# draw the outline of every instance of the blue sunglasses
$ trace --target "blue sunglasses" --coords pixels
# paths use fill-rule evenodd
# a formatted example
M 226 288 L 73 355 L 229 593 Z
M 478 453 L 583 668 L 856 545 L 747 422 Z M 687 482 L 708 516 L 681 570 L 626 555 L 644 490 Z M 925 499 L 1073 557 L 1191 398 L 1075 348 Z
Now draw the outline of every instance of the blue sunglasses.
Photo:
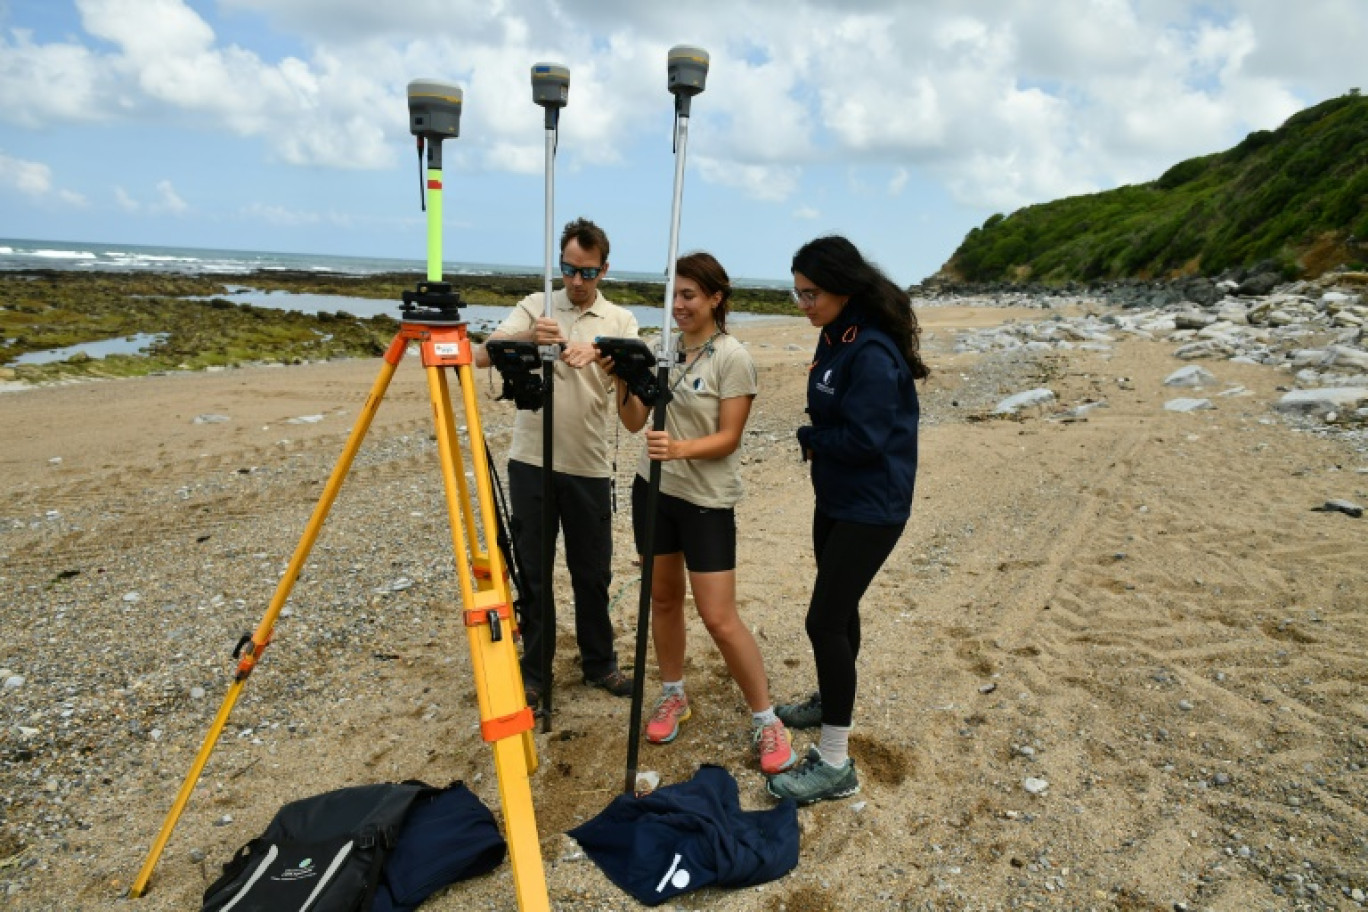
M 570 278 L 577 274 L 586 281 L 591 281 L 597 279 L 602 271 L 603 266 L 593 267 L 576 267 L 562 260 L 560 263 L 560 269 L 563 277 Z

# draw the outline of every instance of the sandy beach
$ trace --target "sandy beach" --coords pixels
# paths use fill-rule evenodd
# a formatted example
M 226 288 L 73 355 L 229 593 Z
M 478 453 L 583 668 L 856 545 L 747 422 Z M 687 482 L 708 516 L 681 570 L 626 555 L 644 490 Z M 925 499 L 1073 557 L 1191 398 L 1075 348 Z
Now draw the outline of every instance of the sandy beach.
M 864 640 L 852 751 L 864 790 L 854 798 L 801 809 L 801 861 L 786 878 L 745 891 L 705 890 L 675 900 L 673 910 L 1254 910 L 1362 908 L 1368 887 L 1368 519 L 1313 509 L 1334 498 L 1368 503 L 1368 457 L 1342 440 L 1292 427 L 1270 409 L 1289 375 L 1261 364 L 1219 363 L 1215 389 L 1244 388 L 1204 412 L 1165 412 L 1173 344 L 1123 336 L 1107 349 L 1007 355 L 955 352 L 959 332 L 1051 315 L 989 306 L 920 309 L 931 376 L 923 391 L 922 458 L 912 522 L 863 604 Z M 390 780 L 465 781 L 498 814 L 497 783 L 478 721 L 423 372 L 413 357 L 401 365 L 259 669 L 253 674 L 142 899 L 124 899 L 231 680 L 233 644 L 259 622 L 381 365 L 362 360 L 85 383 L 0 393 L 0 668 L 5 669 L 0 736 L 0 907 L 29 910 L 191 910 L 222 864 L 288 801 L 340 786 Z M 759 366 L 761 389 L 744 442 L 746 497 L 739 508 L 741 613 L 756 632 L 778 700 L 804 697 L 816 682 L 802 621 L 811 582 L 811 491 L 795 445 L 814 331 L 795 317 L 738 325 Z M 536 736 L 542 764 L 532 783 L 551 905 L 558 910 L 639 909 L 563 833 L 601 810 L 622 785 L 629 703 L 581 685 L 568 609 L 560 612 L 555 731 Z M 704 762 L 722 763 L 738 780 L 744 808 L 771 806 L 751 754 L 745 704 L 698 620 L 692 621 L 688 670 L 695 715 L 671 746 L 642 745 L 640 765 L 678 783 Z M 622 661 L 631 662 L 638 603 L 627 493 L 641 441 L 620 435 L 614 618 Z M 423 910 L 515 909 L 508 864 L 430 899 Z M 501 471 L 514 411 L 480 372 L 481 418 Z M 1057 403 L 1011 417 L 991 414 L 1002 397 L 1038 386 L 1054 390 Z

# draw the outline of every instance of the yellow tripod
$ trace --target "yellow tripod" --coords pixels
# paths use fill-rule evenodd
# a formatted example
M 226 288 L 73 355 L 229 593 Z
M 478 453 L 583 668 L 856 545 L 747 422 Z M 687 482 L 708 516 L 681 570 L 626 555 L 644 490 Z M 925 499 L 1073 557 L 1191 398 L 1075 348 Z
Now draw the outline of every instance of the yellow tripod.
M 429 282 L 419 283 L 417 293 L 405 292 L 402 325 L 384 354 L 384 364 L 259 627 L 233 651 L 238 663 L 234 679 L 139 874 L 130 889 L 131 897 L 141 896 L 245 684 L 269 643 L 276 623 L 409 344 L 418 344 L 426 373 L 459 583 L 459 592 L 478 699 L 482 736 L 492 747 L 519 910 L 549 910 L 549 905 L 529 780 L 538 764 L 533 737 L 534 715 L 526 703 L 514 638 L 516 627 L 506 568 L 497 545 L 497 522 L 487 450 L 478 411 L 471 345 L 465 323 L 459 320 L 459 297 L 441 280 L 441 135 L 455 135 L 461 95 L 458 87 L 417 80 L 408 87 L 417 134 L 434 140 L 428 147 Z M 479 526 L 465 473 L 447 371 L 455 370 L 465 415 Z M 448 130 L 437 115 L 448 115 Z

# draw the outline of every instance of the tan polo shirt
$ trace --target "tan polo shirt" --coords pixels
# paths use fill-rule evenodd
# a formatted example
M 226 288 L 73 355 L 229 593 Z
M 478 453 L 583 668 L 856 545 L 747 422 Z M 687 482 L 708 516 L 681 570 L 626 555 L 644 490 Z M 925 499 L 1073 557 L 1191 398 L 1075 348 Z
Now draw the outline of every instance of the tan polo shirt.
M 753 360 L 745 346 L 729 334 L 720 334 L 691 365 L 676 365 L 669 371 L 673 397 L 666 408 L 666 429 L 674 439 L 695 439 L 713 434 L 719 429 L 721 400 L 743 396 L 755 396 L 758 391 L 758 376 Z M 739 474 L 740 451 L 739 447 L 725 458 L 710 460 L 670 460 L 661 463 L 661 491 L 701 507 L 724 509 L 734 507 L 744 494 Z M 638 469 L 639 476 L 649 479 L 650 461 L 644 450 Z
M 584 477 L 605 478 L 611 475 L 610 434 L 616 422 L 613 378 L 595 364 L 577 370 L 560 361 L 555 364 L 553 458 L 555 471 Z M 634 314 L 610 302 L 599 292 L 594 303 L 581 311 L 570 302 L 563 288 L 552 293 L 553 315 L 569 341 L 591 343 L 598 337 L 637 337 L 640 331 Z M 509 458 L 541 468 L 544 418 L 541 411 L 518 410 Z M 544 293 L 538 292 L 521 300 L 496 331 L 511 334 L 529 332 L 544 311 Z

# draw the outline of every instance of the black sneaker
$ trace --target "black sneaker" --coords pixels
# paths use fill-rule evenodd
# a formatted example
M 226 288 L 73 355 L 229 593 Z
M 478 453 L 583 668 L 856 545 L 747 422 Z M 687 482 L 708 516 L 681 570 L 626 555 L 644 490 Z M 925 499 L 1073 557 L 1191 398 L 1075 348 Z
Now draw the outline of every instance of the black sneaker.
M 539 685 L 524 684 L 524 695 L 527 706 L 533 709 L 534 711 L 538 709 L 541 699 L 541 689 Z
M 627 697 L 632 694 L 634 682 L 632 676 L 617 668 L 599 677 L 584 677 L 584 684 L 605 690 L 614 696 Z
M 820 692 L 813 692 L 805 702 L 779 705 L 775 707 L 775 712 L 779 719 L 790 729 L 806 729 L 818 727 L 822 724 L 822 706 Z

